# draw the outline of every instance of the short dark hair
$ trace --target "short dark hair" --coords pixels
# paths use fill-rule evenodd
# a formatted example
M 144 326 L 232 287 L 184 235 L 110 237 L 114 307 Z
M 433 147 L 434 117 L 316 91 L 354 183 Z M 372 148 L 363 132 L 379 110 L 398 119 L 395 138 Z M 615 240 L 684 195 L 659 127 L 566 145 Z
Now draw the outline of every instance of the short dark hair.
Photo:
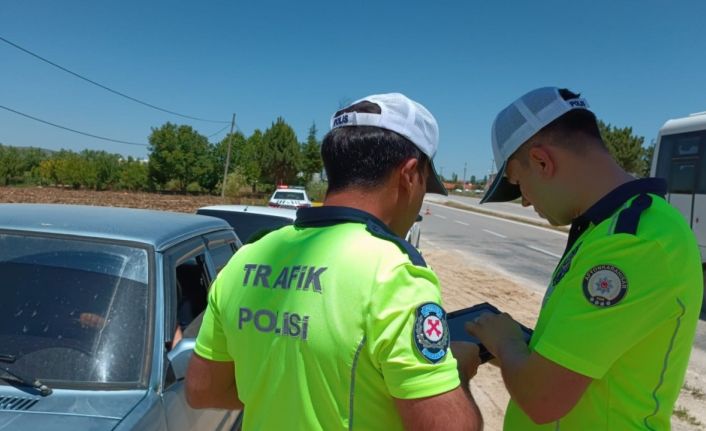
M 590 145 L 607 151 L 599 130 L 595 114 L 587 109 L 572 109 L 549 123 L 518 149 L 516 158 L 524 164 L 528 163 L 528 152 L 531 147 L 541 142 L 547 142 L 551 144 L 583 155 Z M 560 94 L 564 100 L 577 99 L 581 95 L 566 89 L 559 89 Z M 576 140 L 577 134 L 590 139 Z
M 328 180 L 328 193 L 339 191 L 351 187 L 359 187 L 369 189 L 378 186 L 391 174 L 392 170 L 408 159 L 413 158 L 419 160 L 419 170 L 423 169 L 426 164 L 427 157 L 408 139 L 397 133 L 389 130 L 371 126 L 346 126 L 333 129 L 327 133 L 322 142 L 321 151 L 324 166 Z M 380 107 L 374 103 L 363 101 L 335 113 L 335 117 L 347 112 L 372 113 L 380 113 Z

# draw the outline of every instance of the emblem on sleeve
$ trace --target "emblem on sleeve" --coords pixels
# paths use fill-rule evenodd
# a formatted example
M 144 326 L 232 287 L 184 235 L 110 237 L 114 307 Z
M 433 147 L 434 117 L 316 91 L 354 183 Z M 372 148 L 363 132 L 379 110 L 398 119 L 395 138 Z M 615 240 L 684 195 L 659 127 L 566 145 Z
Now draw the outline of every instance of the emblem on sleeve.
M 437 363 L 445 357 L 449 344 L 449 334 L 445 311 L 437 304 L 432 302 L 421 304 L 416 311 L 415 326 L 413 336 L 416 347 L 423 357 L 432 363 Z
M 608 307 L 616 304 L 625 296 L 628 285 L 627 279 L 622 271 L 613 265 L 599 265 L 590 269 L 583 278 L 583 292 L 588 301 L 597 306 L 602 307 Z

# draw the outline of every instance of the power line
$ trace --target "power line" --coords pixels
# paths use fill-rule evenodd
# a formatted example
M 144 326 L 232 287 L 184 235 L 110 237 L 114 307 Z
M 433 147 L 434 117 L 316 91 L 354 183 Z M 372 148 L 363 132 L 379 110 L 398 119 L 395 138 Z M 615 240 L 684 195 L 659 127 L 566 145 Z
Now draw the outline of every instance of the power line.
M 24 48 L 0 36 L 0 40 L 30 55 L 55 67 L 78 78 L 90 83 L 103 89 L 132 101 L 157 110 L 184 118 L 200 121 L 218 123 L 225 123 L 230 124 L 230 121 L 206 119 L 188 115 L 178 113 L 174 111 L 168 110 L 130 96 L 99 83 L 70 70 Z
M 229 127 L 231 125 L 229 124 L 228 124 L 216 132 L 212 134 L 207 136 L 207 138 L 210 138 L 219 134 Z
M 0 108 L 1 108 L 19 115 L 54 127 L 69 131 L 86 136 L 98 139 L 117 143 L 140 146 L 148 146 L 148 144 L 125 141 L 105 137 L 81 131 L 57 124 L 44 120 L 38 118 L 15 110 L 4 106 L 0 104 Z

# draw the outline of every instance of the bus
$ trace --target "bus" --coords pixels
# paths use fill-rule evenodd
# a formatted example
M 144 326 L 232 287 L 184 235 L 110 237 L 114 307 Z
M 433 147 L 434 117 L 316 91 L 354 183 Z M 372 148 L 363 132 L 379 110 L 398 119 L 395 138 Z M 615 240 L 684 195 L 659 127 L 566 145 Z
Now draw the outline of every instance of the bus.
M 706 253 L 706 112 L 699 112 L 683 118 L 671 119 L 666 122 L 660 130 L 657 139 L 651 169 L 651 176 L 665 178 L 668 184 L 667 195 L 667 200 L 680 211 L 690 225 L 696 236 L 701 253 L 703 264 Z

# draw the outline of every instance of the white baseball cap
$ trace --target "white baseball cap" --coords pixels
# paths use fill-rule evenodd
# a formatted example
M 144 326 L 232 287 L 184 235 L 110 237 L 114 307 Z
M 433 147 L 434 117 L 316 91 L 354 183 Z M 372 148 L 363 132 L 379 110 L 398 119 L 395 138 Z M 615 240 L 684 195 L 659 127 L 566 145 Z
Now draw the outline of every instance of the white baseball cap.
M 427 182 L 427 192 L 448 195 L 447 191 L 440 180 L 433 163 L 433 158 L 438 148 L 439 132 L 436 120 L 428 110 L 420 104 L 399 93 L 389 93 L 387 94 L 372 95 L 353 102 L 350 106 L 365 101 L 375 104 L 380 107 L 381 113 L 346 112 L 332 117 L 330 125 L 331 129 L 353 126 L 372 126 L 396 132 L 406 138 L 428 157 L 431 169 Z
M 561 116 L 570 111 L 576 109 L 588 110 L 589 105 L 585 99 L 579 97 L 567 100 L 562 97 L 557 87 L 543 87 L 531 91 L 522 96 L 504 109 L 496 117 L 492 126 L 492 147 L 495 160 L 498 171 L 492 183 L 480 203 L 509 201 L 519 198 L 521 194 L 519 187 L 509 183 L 505 177 L 506 164 L 509 159 L 521 146 L 542 129 Z

